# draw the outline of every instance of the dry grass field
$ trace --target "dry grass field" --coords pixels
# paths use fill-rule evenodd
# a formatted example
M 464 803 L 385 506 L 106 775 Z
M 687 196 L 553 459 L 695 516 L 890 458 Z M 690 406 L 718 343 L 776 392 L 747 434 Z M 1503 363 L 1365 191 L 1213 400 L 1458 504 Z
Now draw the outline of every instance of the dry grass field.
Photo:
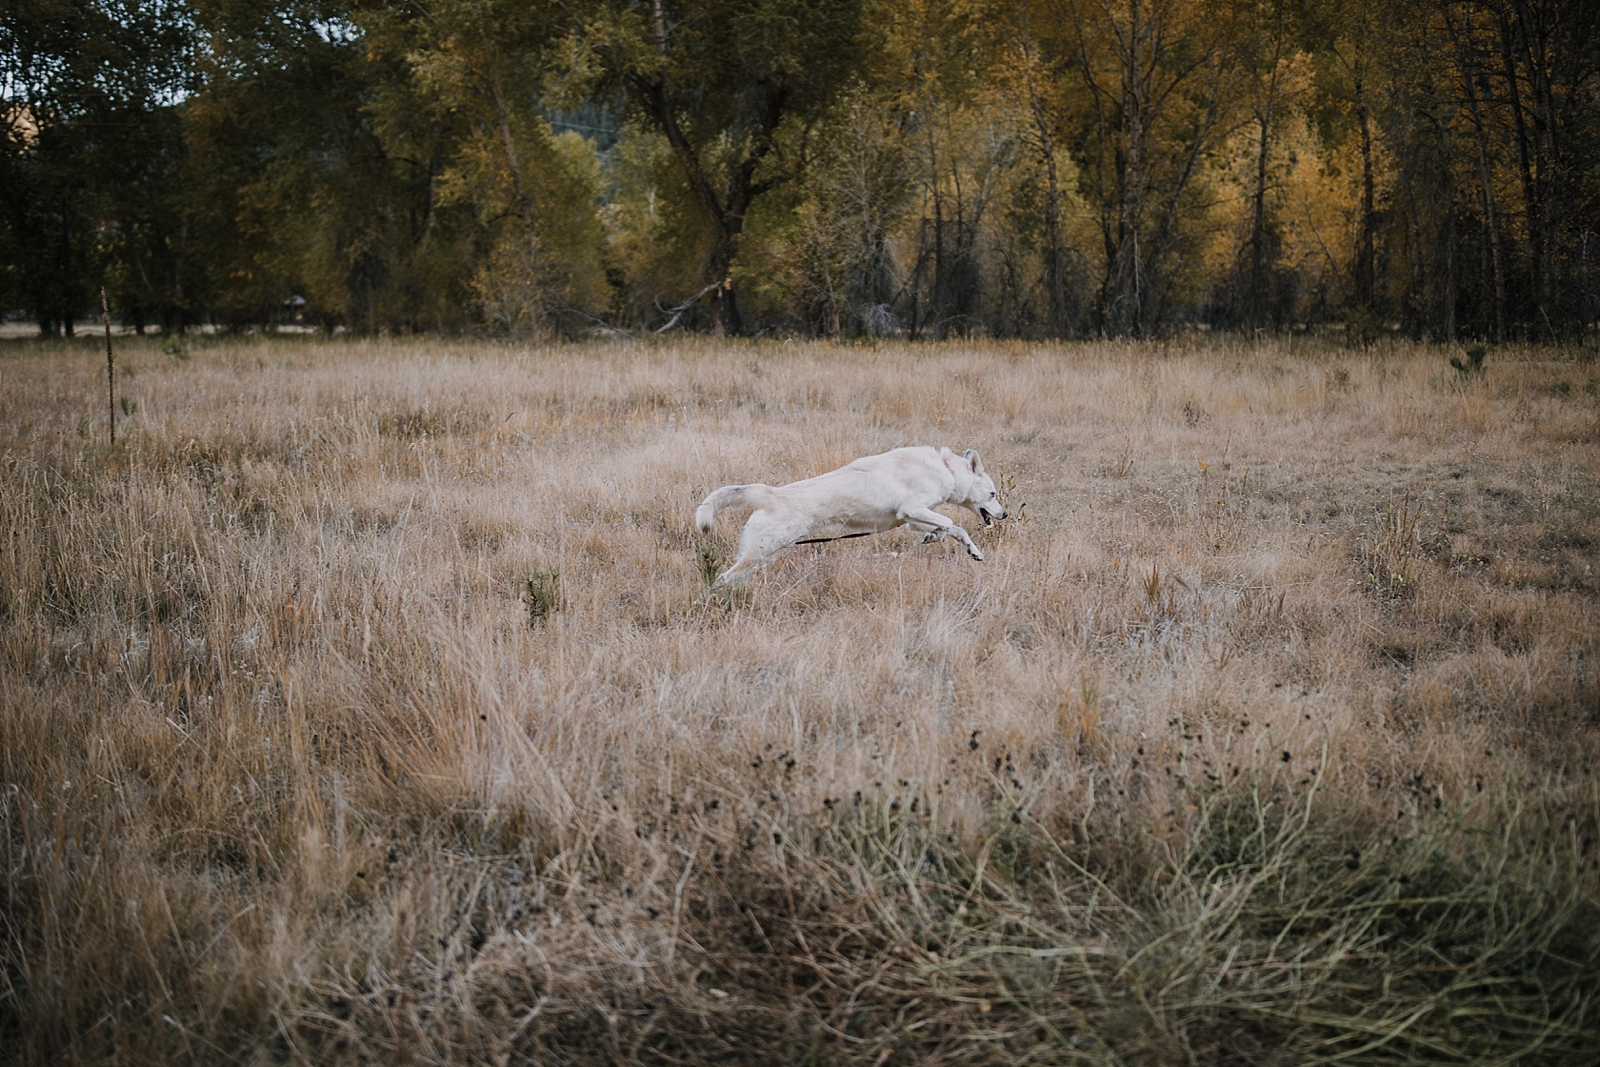
M 186 347 L 123 338 L 119 443 L 106 446 L 104 352 L 93 342 L 0 345 L 0 814 L 6 869 L 0 913 L 0 1060 L 31 1063 L 598 1063 L 1591 1064 L 1600 1042 L 1600 498 L 1600 367 L 1573 352 L 1497 350 L 1482 375 L 1459 380 L 1441 348 L 1346 350 L 1311 341 L 843 347 L 698 341 L 541 348 L 417 342 L 199 338 Z M 987 530 L 958 511 L 988 560 L 901 533 L 794 549 L 742 591 L 711 590 L 704 575 L 730 560 L 742 515 L 698 538 L 691 514 L 707 490 L 732 481 L 788 482 L 896 445 L 978 447 L 1014 518 Z

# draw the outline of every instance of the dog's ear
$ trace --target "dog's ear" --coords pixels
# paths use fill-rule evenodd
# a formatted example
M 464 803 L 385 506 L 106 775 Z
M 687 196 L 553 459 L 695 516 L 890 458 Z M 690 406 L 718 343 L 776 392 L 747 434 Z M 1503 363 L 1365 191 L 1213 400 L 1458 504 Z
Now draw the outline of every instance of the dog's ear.
M 976 450 L 970 449 L 965 452 L 965 458 L 974 474 L 980 476 L 984 475 L 984 470 L 980 455 Z

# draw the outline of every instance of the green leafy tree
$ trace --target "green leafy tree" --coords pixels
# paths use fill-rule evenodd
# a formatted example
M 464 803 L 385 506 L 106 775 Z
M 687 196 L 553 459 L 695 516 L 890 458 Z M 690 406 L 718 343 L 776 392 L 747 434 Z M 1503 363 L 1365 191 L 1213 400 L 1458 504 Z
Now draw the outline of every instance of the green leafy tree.
M 107 280 L 119 304 L 138 322 L 151 310 L 168 323 L 187 313 L 185 223 L 176 189 L 185 151 L 176 106 L 186 88 L 193 46 L 193 24 L 182 6 L 141 4 L 128 0 L 17 0 L 0 10 L 0 112 L 5 124 L 0 147 L 0 184 L 4 188 L 0 235 L 8 302 L 30 309 L 45 334 L 72 333 L 74 318 L 96 303 L 94 289 Z
M 196 8 L 210 46 L 200 60 L 200 87 L 187 110 L 190 137 L 196 148 L 192 184 L 205 212 L 201 236 L 217 287 L 212 311 L 224 324 L 241 325 L 274 321 L 289 296 L 303 296 L 315 321 L 368 330 L 382 324 L 385 292 L 394 284 L 404 234 L 400 225 L 412 186 L 387 157 L 367 118 L 366 103 L 381 68 L 370 63 L 346 5 L 336 2 L 279 3 L 274 0 L 197 0 Z
M 1075 68 L 1077 86 L 1072 104 L 1073 150 L 1081 161 L 1089 196 L 1098 208 L 1104 267 L 1097 314 L 1102 330 L 1114 336 L 1144 336 L 1156 329 L 1162 320 L 1176 259 L 1205 211 L 1190 196 L 1207 163 L 1207 155 L 1227 129 L 1240 101 L 1238 70 L 1230 61 L 1237 31 L 1227 7 L 1198 0 L 1123 0 L 1107 6 L 1088 0 L 1066 0 L 1054 44 Z
M 583 315 L 604 305 L 607 297 L 601 258 L 603 234 L 599 216 L 599 162 L 592 144 L 573 132 L 556 135 L 545 115 L 545 101 L 555 92 L 546 75 L 553 65 L 552 48 L 564 40 L 559 11 L 544 5 L 476 0 L 437 0 L 432 4 L 370 5 L 360 13 L 370 58 L 391 64 L 367 106 L 380 141 L 392 158 L 425 180 L 422 227 L 413 250 L 414 258 L 431 265 L 441 220 L 453 211 L 471 220 L 478 251 L 469 286 L 482 320 L 499 330 L 541 333 L 565 311 Z
M 802 137 L 783 138 L 785 127 L 807 127 L 828 107 L 853 67 L 860 22 L 860 0 L 651 0 L 647 3 L 599 0 L 589 6 L 569 68 L 574 78 L 586 78 L 621 101 L 630 119 L 656 131 L 667 141 L 710 236 L 702 261 L 703 293 L 715 292 L 712 328 L 730 333 L 744 333 L 736 269 L 746 218 L 756 200 L 803 169 Z

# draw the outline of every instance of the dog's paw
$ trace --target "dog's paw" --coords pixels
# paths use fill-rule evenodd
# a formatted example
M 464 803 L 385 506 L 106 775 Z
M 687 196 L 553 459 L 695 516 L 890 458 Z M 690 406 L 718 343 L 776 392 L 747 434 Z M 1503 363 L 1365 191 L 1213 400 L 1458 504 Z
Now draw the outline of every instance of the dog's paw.
M 939 539 L 939 535 L 937 531 L 926 534 L 919 543 L 926 545 L 934 542 Z
M 968 555 L 975 561 L 982 562 L 984 559 L 982 552 L 974 546 L 969 544 L 967 547 Z

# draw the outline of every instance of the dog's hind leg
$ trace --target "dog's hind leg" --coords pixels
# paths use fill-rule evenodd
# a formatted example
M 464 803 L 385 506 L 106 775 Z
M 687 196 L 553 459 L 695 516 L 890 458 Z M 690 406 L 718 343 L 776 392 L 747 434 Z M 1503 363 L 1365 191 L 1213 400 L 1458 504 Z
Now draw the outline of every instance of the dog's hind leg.
M 983 561 L 983 554 L 972 541 L 966 530 L 946 517 L 928 508 L 916 508 L 902 511 L 899 516 L 915 529 L 931 528 L 924 541 L 936 540 L 946 536 L 954 537 L 963 544 L 970 557 L 977 561 Z
M 751 515 L 741 534 L 738 555 L 731 567 L 717 578 L 718 583 L 739 582 L 771 561 L 776 555 L 812 530 L 811 524 L 803 519 L 788 518 L 764 509 L 759 509 Z

